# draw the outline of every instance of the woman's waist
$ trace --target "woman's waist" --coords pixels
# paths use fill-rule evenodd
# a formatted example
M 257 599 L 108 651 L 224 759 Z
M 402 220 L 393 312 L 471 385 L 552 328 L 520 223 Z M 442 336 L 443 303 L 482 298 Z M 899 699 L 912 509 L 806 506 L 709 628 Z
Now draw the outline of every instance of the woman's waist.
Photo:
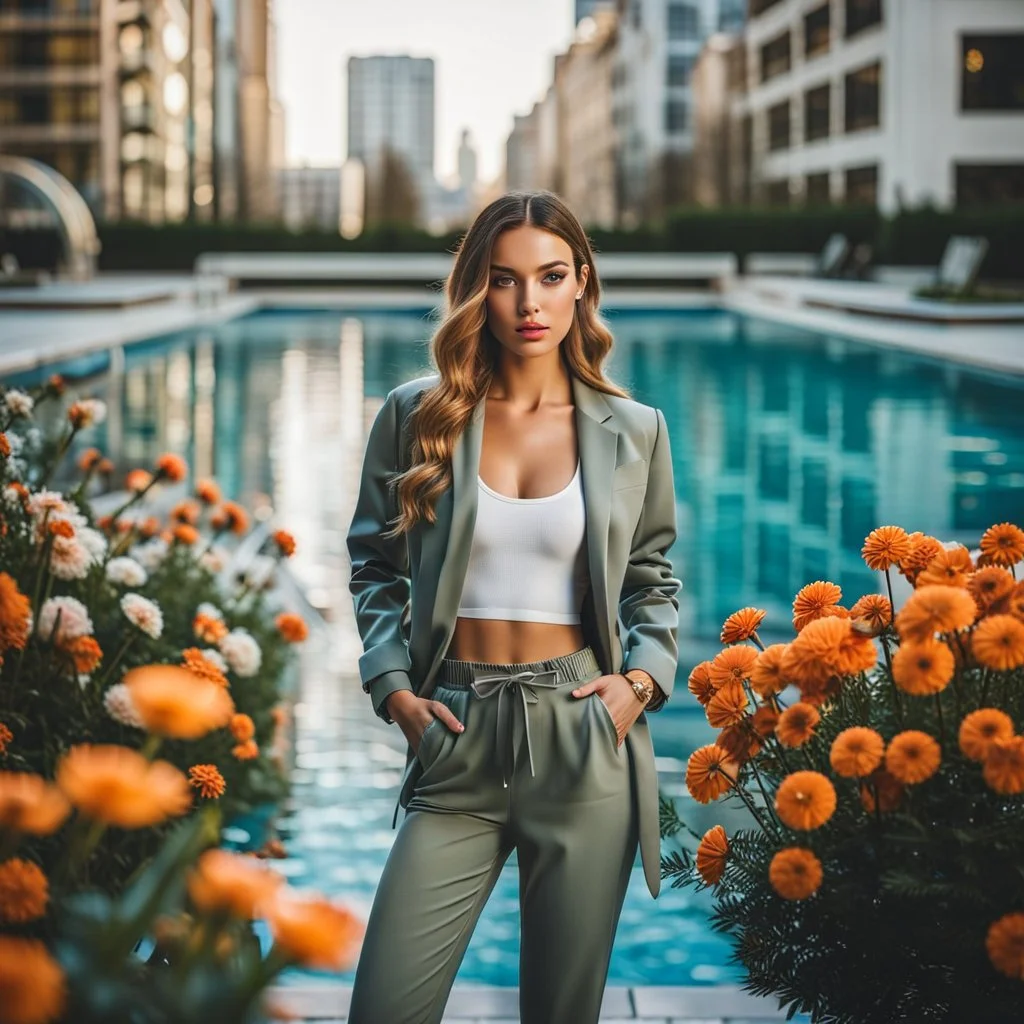
M 445 657 L 460 660 L 510 664 L 540 661 L 572 653 L 580 649 L 586 643 L 581 623 L 566 624 L 527 620 L 511 620 L 458 617 Z

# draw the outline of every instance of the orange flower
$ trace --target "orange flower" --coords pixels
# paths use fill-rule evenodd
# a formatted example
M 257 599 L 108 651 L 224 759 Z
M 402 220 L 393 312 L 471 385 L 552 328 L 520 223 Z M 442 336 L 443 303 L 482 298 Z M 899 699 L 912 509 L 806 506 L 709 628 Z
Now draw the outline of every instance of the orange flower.
M 801 900 L 810 897 L 820 887 L 823 875 L 821 862 L 812 851 L 798 847 L 790 847 L 778 851 L 773 857 L 769 867 L 769 880 L 772 887 L 779 896 L 788 900 Z
M 761 706 L 755 711 L 751 720 L 751 727 L 759 737 L 765 738 L 773 734 L 777 726 L 780 717 L 779 713 L 775 708 L 768 706 Z
M 748 705 L 748 698 L 740 682 L 728 682 L 717 691 L 707 705 L 706 710 L 707 719 L 714 728 L 724 728 L 742 720 L 745 714 L 745 710 Z
M 745 641 L 753 637 L 766 615 L 766 611 L 750 607 L 746 607 L 730 615 L 723 625 L 720 637 L 722 643 L 729 644 Z
M 199 480 L 196 484 L 195 489 L 196 497 L 205 504 L 209 505 L 213 505 L 217 503 L 221 500 L 221 494 L 220 489 L 216 482 L 212 479 L 207 478 Z
M 909 694 L 917 696 L 925 696 L 938 693 L 947 687 L 954 674 L 955 664 L 953 652 L 945 643 L 931 638 L 920 641 L 904 643 L 892 656 L 893 681 L 900 689 Z
M 5 572 L 0 572 L 0 653 L 10 648 L 23 649 L 28 640 L 31 605 L 28 597 L 21 593 L 14 578 Z
M 274 941 L 274 948 L 285 953 L 289 959 L 308 968 L 332 970 L 345 970 L 354 963 L 364 931 L 363 923 L 348 910 L 321 898 L 301 897 L 285 887 L 276 892 L 267 909 L 267 918 Z
M 816 708 L 805 702 L 799 701 L 783 711 L 778 720 L 775 731 L 780 743 L 786 747 L 795 748 L 802 745 L 813 737 L 814 731 L 820 720 L 820 715 Z
M 1014 590 L 1015 580 L 1012 574 L 1006 569 L 999 566 L 993 565 L 979 569 L 971 575 L 967 582 L 967 589 L 974 599 L 979 609 L 986 612 L 995 604 L 1007 596 Z
M 84 472 L 88 472 L 96 468 L 102 457 L 100 450 L 94 447 L 89 447 L 83 451 L 79 458 L 77 463 L 79 468 Z
M 75 530 L 71 523 L 65 520 L 48 521 L 47 530 L 50 535 L 67 539 L 72 539 L 75 535 Z
M 751 719 L 746 719 L 722 730 L 716 738 L 714 743 L 727 752 L 729 756 L 739 764 L 744 764 L 757 754 L 761 750 L 762 746 L 760 739 L 752 730 L 750 726 Z
M 145 470 L 139 468 L 126 473 L 125 484 L 127 490 L 138 493 L 147 489 L 153 483 L 153 478 L 151 474 Z
M 706 804 L 716 799 L 734 784 L 738 767 L 723 749 L 714 744 L 701 746 L 691 754 L 687 762 L 686 783 L 689 792 L 698 803 Z
M 893 737 L 885 753 L 885 766 L 889 773 L 904 784 L 917 784 L 927 780 L 938 770 L 941 762 L 941 749 L 937 741 L 929 734 L 918 730 L 906 730 Z
M 700 704 L 706 706 L 715 692 L 716 688 L 710 677 L 711 661 L 703 661 L 693 668 L 688 678 L 688 689 L 696 697 Z
M 897 526 L 883 526 L 872 531 L 865 540 L 861 554 L 868 567 L 877 571 L 883 571 L 899 563 L 908 557 L 912 550 L 912 544 L 905 530 Z
M 277 546 L 280 553 L 283 557 L 290 557 L 295 553 L 296 547 L 296 541 L 292 534 L 282 529 L 278 529 L 272 535 L 272 539 Z
M 1009 740 L 1014 736 L 1014 725 L 1009 716 L 1000 710 L 992 708 L 982 708 L 966 715 L 960 725 L 958 737 L 960 749 L 967 758 L 976 761 L 984 761 L 992 742 L 998 739 Z
M 195 616 L 193 620 L 193 631 L 197 638 L 205 643 L 214 644 L 228 634 L 228 628 L 223 620 L 201 613 Z
M 198 542 L 200 535 L 197 529 L 193 526 L 186 523 L 179 523 L 171 530 L 173 539 L 186 546 L 193 546 Z
M 891 812 L 897 809 L 902 798 L 904 788 L 901 782 L 883 768 L 878 768 L 861 782 L 860 795 L 862 805 L 868 813 L 874 813 L 876 808 L 876 794 L 878 799 L 878 808 L 881 813 Z
M 918 588 L 928 585 L 945 585 L 957 587 L 965 587 L 968 579 L 975 569 L 967 548 L 961 545 L 956 545 L 951 548 L 945 548 L 937 553 L 928 563 L 925 569 L 918 575 L 916 583 Z
M 176 739 L 195 739 L 227 724 L 234 710 L 234 704 L 226 688 L 196 675 L 189 669 L 180 666 L 162 665 L 148 665 L 130 670 L 123 679 L 145 728 L 150 732 Z
M 0 456 L 5 458 L 11 456 L 11 446 L 5 432 L 0 432 Z
M 816 581 L 804 586 L 797 594 L 793 604 L 793 628 L 799 632 L 810 622 L 829 614 L 828 609 L 837 605 L 842 596 L 841 588 L 833 583 L 825 581 Z
M 201 854 L 187 881 L 189 896 L 197 908 L 207 913 L 225 912 L 236 918 L 247 920 L 265 913 L 276 891 L 284 882 L 283 877 L 256 859 L 214 847 Z
M 740 683 L 744 680 L 749 679 L 751 670 L 758 658 L 758 652 L 755 648 L 748 646 L 734 646 L 722 650 L 712 661 L 709 669 L 711 681 L 718 690 L 730 682 Z
M 110 476 L 114 470 L 114 464 L 112 460 L 108 458 L 102 458 L 97 466 L 98 473 Z
M 276 728 L 281 728 L 288 722 L 288 709 L 282 704 L 276 704 L 271 710 L 272 719 Z
M 982 536 L 980 543 L 980 549 L 988 564 L 1010 566 L 1024 559 L 1024 531 L 1008 521 L 988 528 Z
M 848 778 L 856 778 L 870 775 L 881 763 L 884 755 L 885 747 L 883 738 L 873 729 L 855 726 L 845 729 L 836 736 L 830 751 L 830 762 L 833 769 L 838 775 Z
M 775 807 L 781 822 L 791 829 L 810 830 L 818 828 L 827 822 L 835 811 L 837 800 L 836 792 L 832 783 L 827 777 L 817 771 L 797 771 L 785 777 L 779 785 L 776 795 Z
M 153 516 L 149 516 L 142 520 L 138 525 L 138 529 L 141 535 L 145 538 L 150 538 L 161 532 L 161 525 L 159 519 Z
M 259 748 L 257 744 L 254 740 L 249 740 L 232 747 L 232 755 L 238 760 L 243 761 L 255 759 L 259 754 Z
M 759 653 L 757 660 L 750 672 L 750 683 L 753 690 L 764 699 L 785 689 L 787 682 L 781 673 L 781 667 L 786 652 L 788 648 L 788 644 L 775 644 L 769 646 L 763 651 Z
M 0 722 L 0 756 L 6 754 L 8 746 L 13 739 L 13 733 L 5 723 Z
M 789 645 L 782 659 L 781 673 L 799 684 L 804 701 L 820 698 L 831 677 L 854 674 L 866 670 L 875 664 L 876 652 L 871 640 L 855 632 L 850 620 L 833 616 L 810 621 Z
M 235 740 L 239 743 L 244 743 L 254 737 L 255 733 L 255 727 L 252 718 L 246 714 L 239 713 L 233 715 L 230 722 L 230 730 Z
M 983 774 L 986 784 L 996 792 L 1005 795 L 1024 793 L 1024 736 L 1014 736 L 1007 739 L 994 739 L 990 744 L 984 762 Z
M 1009 594 L 1002 598 L 993 606 L 992 611 L 1009 614 L 1024 622 L 1024 579 L 1017 583 Z
M 965 589 L 937 584 L 918 587 L 910 596 L 896 617 L 896 628 L 902 640 L 921 640 L 932 638 L 935 633 L 947 633 L 968 628 L 976 619 L 977 607 L 973 599 Z
M 995 614 L 988 617 L 979 622 L 972 635 L 971 641 L 973 654 L 982 665 L 1000 671 L 1010 671 L 1024 664 L 1024 624 L 1011 615 Z
M 149 827 L 186 812 L 191 804 L 188 782 L 179 770 L 166 761 L 149 762 L 140 752 L 121 746 L 81 744 L 70 749 L 58 763 L 56 781 L 73 805 L 85 816 L 106 824 L 128 829 Z
M 64 645 L 66 650 L 73 658 L 76 672 L 86 674 L 93 672 L 102 660 L 103 654 L 99 644 L 93 636 L 79 636 Z
M 179 482 L 185 479 L 188 473 L 188 466 L 184 459 L 174 453 L 165 453 L 158 458 L 156 464 L 157 476 L 172 482 Z
M 227 529 L 237 535 L 242 535 L 248 530 L 249 522 L 248 514 L 243 507 L 232 501 L 224 501 L 214 512 L 211 517 L 211 525 L 218 532 Z
M 216 765 L 210 764 L 198 764 L 190 767 L 188 774 L 190 784 L 199 791 L 201 797 L 208 799 L 217 799 L 225 792 L 225 780 Z
M 302 642 L 307 639 L 309 632 L 307 624 L 300 616 L 292 613 L 280 613 L 275 620 L 275 624 L 280 634 L 285 641 L 293 644 Z
M 1 935 L 0 942 L 0 1018 L 6 1024 L 46 1024 L 62 1016 L 66 1005 L 67 993 L 65 977 L 61 968 L 40 940 Z
M 33 835 L 50 835 L 59 828 L 70 812 L 70 804 L 58 788 L 37 775 L 26 773 L 0 772 L 0 828 Z
M 927 566 L 933 557 L 943 550 L 942 543 L 932 536 L 918 532 L 908 535 L 911 546 L 910 554 L 899 564 L 900 571 L 912 584 L 916 584 L 917 577 Z
M 707 831 L 700 841 L 696 854 L 696 868 L 705 882 L 710 885 L 717 884 L 724 872 L 729 848 L 726 832 L 721 825 L 716 825 Z
M 992 965 L 1001 973 L 1013 979 L 1024 980 L 1024 912 L 1013 912 L 1005 915 L 990 925 L 986 935 L 986 949 Z
M 201 650 L 193 647 L 182 650 L 183 661 L 181 665 L 197 676 L 224 688 L 230 686 L 227 678 L 218 666 L 206 658 Z
M 883 631 L 892 622 L 892 607 L 888 598 L 882 595 L 870 594 L 860 598 L 850 610 L 850 616 L 854 629 L 863 635 L 872 637 L 880 635 Z
M 202 512 L 201 506 L 197 501 L 189 499 L 185 499 L 175 504 L 172 508 L 169 514 L 169 519 L 175 522 L 196 526 L 201 516 Z
M 0 864 L 0 920 L 13 924 L 20 924 L 40 917 L 45 913 L 48 900 L 48 882 L 45 874 L 35 863 L 18 858 L 12 858 Z

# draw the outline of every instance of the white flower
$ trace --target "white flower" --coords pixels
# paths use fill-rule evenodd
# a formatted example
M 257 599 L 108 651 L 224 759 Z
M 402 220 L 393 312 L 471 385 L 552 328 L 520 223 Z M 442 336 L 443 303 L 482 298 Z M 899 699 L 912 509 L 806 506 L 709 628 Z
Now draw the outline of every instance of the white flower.
M 75 503 L 65 499 L 59 492 L 44 490 L 31 494 L 28 501 L 28 510 L 34 521 L 36 538 L 41 544 L 44 539 L 43 527 L 44 519 L 47 523 L 59 521 L 66 521 L 77 531 L 87 525 L 87 519 L 79 510 Z
M 218 547 L 214 547 L 200 555 L 199 563 L 210 572 L 216 574 L 221 573 L 227 564 L 228 560 L 226 552 L 222 549 Z
M 223 620 L 223 614 L 217 606 L 209 602 L 201 602 L 196 610 L 196 615 L 201 615 L 221 621 Z
M 31 415 L 34 405 L 34 400 L 26 393 L 17 389 L 11 389 L 5 393 L 3 400 L 8 411 L 15 417 L 27 417 Z
M 18 490 L 12 486 L 10 485 L 4 487 L 2 492 L 3 502 L 6 507 L 10 509 L 16 509 L 20 507 L 22 499 Z
M 96 399 L 82 399 L 75 403 L 81 415 L 80 424 L 82 429 L 104 422 L 107 415 L 107 406 L 103 401 Z
M 219 651 L 213 648 L 202 648 L 201 653 L 206 660 L 217 667 L 222 672 L 227 672 L 229 668 L 228 663 Z
M 169 549 L 167 542 L 160 537 L 154 537 L 149 540 L 132 548 L 129 554 L 137 560 L 147 571 L 152 572 L 158 568 L 166 556 Z
M 267 585 L 271 578 L 276 564 L 276 559 L 263 555 L 256 555 L 251 560 L 244 573 L 244 582 L 253 589 L 260 589 Z
M 227 633 L 218 643 L 218 647 L 233 672 L 242 678 L 254 676 L 259 670 L 262 658 L 261 651 L 257 642 L 248 631 L 240 627 Z
M 82 527 L 78 532 L 77 539 L 85 547 L 94 563 L 100 563 L 106 555 L 108 543 L 106 538 L 101 532 L 90 527 Z
M 163 628 L 163 619 L 161 610 L 154 602 L 136 593 L 127 593 L 121 598 L 120 605 L 126 617 L 138 628 L 152 638 L 156 639 L 161 636 Z
M 45 639 L 51 639 L 58 612 L 60 613 L 60 624 L 56 639 L 65 642 L 93 633 L 93 625 L 85 605 L 75 598 L 68 596 L 52 597 L 44 603 L 39 613 L 39 633 Z
M 58 535 L 53 538 L 50 559 L 50 569 L 55 577 L 66 580 L 81 579 L 87 577 L 92 560 L 88 550 L 75 538 L 68 538 Z
M 124 683 L 119 683 L 110 687 L 105 693 L 103 702 L 109 716 L 116 721 L 124 725 L 137 728 L 143 728 L 143 723 L 131 695 L 129 688 Z
M 106 568 L 106 578 L 114 584 L 132 587 L 141 587 L 147 582 L 148 574 L 142 565 L 131 557 L 122 556 L 111 559 Z
M 12 456 L 19 456 L 24 446 L 24 438 L 18 434 L 11 432 L 7 432 L 7 437 L 11 450 Z

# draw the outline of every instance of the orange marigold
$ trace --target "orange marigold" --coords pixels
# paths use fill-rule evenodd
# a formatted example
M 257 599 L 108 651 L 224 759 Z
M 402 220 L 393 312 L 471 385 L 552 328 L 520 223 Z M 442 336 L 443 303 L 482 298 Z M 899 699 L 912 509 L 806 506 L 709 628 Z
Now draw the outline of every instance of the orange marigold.
M 181 665 L 197 676 L 225 688 L 229 687 L 229 682 L 223 671 L 203 654 L 201 649 L 192 647 L 183 650 Z
M 99 644 L 93 636 L 82 636 L 74 639 L 64 645 L 65 649 L 73 658 L 76 672 L 84 674 L 90 674 L 97 668 L 103 657 L 103 653 Z
M 200 535 L 198 530 L 192 525 L 185 523 L 179 523 L 171 530 L 173 539 L 181 544 L 189 547 L 193 546 L 199 541 Z
M 937 552 L 918 576 L 916 583 L 917 587 L 929 585 L 944 585 L 958 587 L 965 587 L 969 578 L 975 568 L 967 548 L 962 545 L 955 545 Z
M 777 726 L 780 714 L 773 706 L 761 706 L 755 711 L 751 720 L 751 726 L 754 732 L 760 737 L 765 738 L 773 734 Z
M 711 680 L 717 690 L 721 688 L 727 683 L 732 682 L 739 684 L 744 680 L 749 679 L 751 671 L 758 658 L 758 651 L 752 647 L 744 645 L 728 647 L 717 654 L 711 662 L 709 671 Z
M 760 738 L 751 730 L 751 719 L 748 718 L 722 730 L 716 738 L 715 743 L 729 754 L 729 756 L 739 764 L 745 764 L 761 750 L 762 746 Z
M 812 830 L 820 827 L 830 819 L 836 808 L 837 798 L 834 786 L 826 776 L 818 772 L 805 770 L 791 773 L 782 780 L 776 793 L 775 807 L 780 820 L 789 828 L 799 830 Z
M 0 772 L 0 828 L 31 835 L 50 835 L 59 828 L 70 812 L 71 807 L 67 799 L 57 787 L 37 775 L 17 772 Z
M 5 723 L 0 722 L 0 756 L 6 754 L 8 746 L 14 738 L 13 733 Z
M 687 788 L 692 797 L 700 803 L 706 804 L 716 799 L 734 785 L 738 766 L 723 749 L 713 743 L 699 748 L 692 753 L 687 761 L 686 780 Z
M 225 912 L 237 918 L 248 920 L 264 914 L 274 893 L 284 882 L 284 878 L 257 859 L 214 847 L 201 854 L 188 879 L 187 887 L 192 902 L 201 910 L 208 913 Z
M 982 708 L 970 713 L 964 717 L 959 728 L 958 739 L 960 749 L 967 758 L 976 761 L 985 761 L 991 743 L 997 739 L 1008 740 L 1014 736 L 1014 725 L 1012 719 L 1001 710 L 993 708 Z
M 841 588 L 834 583 L 819 580 L 805 585 L 797 594 L 793 604 L 793 627 L 798 633 L 810 622 L 830 614 L 828 610 L 838 605 L 842 595 Z
M 237 535 L 242 535 L 248 530 L 249 522 L 248 514 L 242 506 L 234 502 L 226 500 L 215 510 L 211 517 L 211 525 L 217 531 L 229 530 Z
M 290 533 L 282 529 L 278 529 L 272 534 L 272 538 L 280 553 L 284 557 L 290 557 L 295 553 L 296 547 L 296 542 L 294 536 Z
M 873 637 L 880 635 L 891 623 L 893 618 L 892 605 L 887 597 L 877 594 L 869 594 L 861 597 L 850 610 L 850 618 L 854 629 L 863 635 Z
M 696 697 L 700 704 L 706 706 L 715 692 L 716 688 L 710 677 L 710 661 L 703 661 L 694 667 L 688 678 L 688 689 Z
M 300 643 L 307 639 L 309 634 L 308 626 L 299 615 L 292 613 L 281 613 L 275 619 L 275 624 L 282 638 L 289 643 Z
M 28 640 L 31 605 L 29 598 L 21 593 L 14 578 L 5 572 L 0 572 L 0 653 L 10 648 L 23 649 Z
M 926 567 L 933 557 L 943 550 L 941 542 L 934 537 L 915 531 L 908 536 L 911 546 L 910 554 L 899 564 L 900 571 L 910 583 L 915 584 L 918 576 Z
M 179 482 L 185 479 L 188 473 L 188 466 L 184 459 L 174 453 L 164 453 L 156 461 L 157 476 L 172 482 Z
M 75 530 L 71 523 L 65 520 L 55 520 L 47 522 L 47 530 L 50 535 L 67 539 L 72 539 L 75 535 Z
M 1013 736 L 1007 739 L 996 738 L 990 744 L 984 760 L 983 774 L 986 784 L 997 793 L 1008 795 L 1018 794 L 1024 791 L 1024 736 Z
M 901 562 L 911 554 L 912 546 L 909 536 L 903 528 L 896 526 L 883 526 L 872 531 L 865 540 L 861 554 L 868 567 L 877 571 L 883 571 Z
M 0 430 L 0 456 L 5 458 L 11 456 L 11 446 L 6 434 Z
M 235 740 L 239 743 L 243 743 L 254 738 L 255 732 L 255 727 L 252 719 L 248 714 L 238 713 L 232 716 L 230 723 L 230 730 Z
M 933 637 L 935 633 L 948 633 L 967 628 L 974 623 L 977 613 L 977 607 L 971 595 L 964 589 L 947 585 L 933 584 L 918 587 L 910 596 L 896 617 L 896 628 L 902 640 L 923 640 Z
M 1013 616 L 1004 614 L 994 614 L 979 622 L 972 635 L 971 640 L 972 651 L 980 664 L 998 671 L 1009 671 L 1024 665 L 1024 624 Z
M 757 630 L 766 616 L 766 611 L 750 607 L 746 607 L 733 613 L 728 617 L 723 625 L 720 636 L 722 643 L 730 644 L 745 641 L 755 636 Z
M 810 897 L 820 887 L 823 876 L 821 862 L 812 851 L 798 847 L 790 847 L 778 851 L 773 857 L 769 867 L 769 880 L 772 887 L 779 896 L 788 900 L 801 900 Z
M 696 867 L 704 882 L 710 885 L 717 884 L 724 872 L 729 848 L 727 836 L 724 828 L 719 824 L 706 831 L 701 839 L 696 852 Z
M 885 754 L 885 764 L 887 771 L 903 784 L 918 784 L 928 779 L 938 771 L 941 761 L 941 748 L 936 740 L 929 734 L 918 730 L 906 730 L 894 736 L 890 742 Z
M 153 477 L 149 472 L 140 468 L 127 472 L 125 482 L 126 489 L 135 492 L 141 492 L 147 489 L 153 483 Z
M 96 468 L 102 458 L 102 454 L 100 450 L 94 447 L 89 447 L 82 452 L 78 459 L 77 464 L 80 469 L 84 472 L 88 472 Z
M 925 696 L 939 693 L 949 685 L 955 670 L 954 654 L 948 645 L 931 637 L 917 642 L 908 642 L 901 645 L 892 657 L 892 673 L 895 684 L 906 693 L 917 696 Z
M 1024 530 L 1008 522 L 990 526 L 983 534 L 980 543 L 980 549 L 989 564 L 996 565 L 1010 566 L 1024 559 Z
M 243 761 L 255 759 L 259 754 L 259 748 L 257 744 L 254 740 L 249 740 L 232 747 L 232 755 L 238 760 Z
M 1006 569 L 1000 566 L 993 565 L 980 568 L 970 576 L 967 582 L 967 589 L 974 599 L 979 609 L 986 611 L 1013 591 L 1015 584 L 1014 576 Z
M 84 815 L 96 821 L 127 829 L 150 827 L 187 811 L 191 803 L 188 783 L 183 773 L 166 761 L 149 761 L 139 752 L 122 746 L 81 744 L 70 749 L 57 764 L 56 782 L 75 807 Z
M 991 611 L 1012 615 L 1020 621 L 1024 621 L 1024 579 L 1016 584 L 1011 592 L 996 602 Z
M 794 748 L 801 746 L 813 737 L 814 731 L 820 720 L 820 715 L 815 707 L 800 700 L 784 710 L 779 717 L 775 728 L 775 732 L 781 744 L 787 747 Z
M 175 522 L 188 524 L 193 526 L 198 523 L 202 513 L 201 505 L 197 501 L 190 499 L 185 499 L 175 504 L 172 508 L 169 514 L 169 519 Z
M 759 653 L 757 660 L 750 672 L 750 685 L 757 694 L 764 699 L 780 692 L 786 687 L 787 681 L 783 676 L 781 670 L 783 660 L 788 648 L 788 644 L 772 644 Z
M 0 864 L 0 920 L 13 924 L 20 924 L 39 918 L 45 913 L 49 895 L 47 878 L 39 866 L 32 862 L 17 858 L 12 858 Z
M 227 635 L 229 631 L 227 626 L 222 619 L 200 613 L 193 618 L 193 631 L 197 639 L 210 644 L 214 644 Z
M 148 516 L 141 521 L 138 525 L 139 532 L 145 538 L 150 538 L 155 536 L 161 532 L 161 527 L 160 520 L 153 516 Z
M 748 699 L 742 685 L 738 682 L 728 682 L 717 690 L 705 708 L 708 721 L 714 728 L 723 728 L 741 721 L 745 715 L 745 710 L 748 705 Z
M 781 672 L 787 678 L 792 679 L 800 686 L 804 700 L 819 700 L 830 679 L 837 676 L 852 675 L 871 668 L 876 662 L 876 649 L 869 638 L 855 632 L 849 619 L 832 616 L 811 621 L 789 645 L 782 659 Z
M 215 480 L 207 478 L 196 481 L 195 490 L 196 497 L 205 504 L 210 505 L 217 504 L 221 499 L 221 491 Z
M 1013 912 L 1005 915 L 990 925 L 986 935 L 986 950 L 993 966 L 1001 973 L 1013 979 L 1024 980 L 1024 912 Z
M 198 676 L 185 667 L 168 665 L 146 665 L 131 670 L 123 677 L 123 682 L 128 688 L 139 717 L 147 731 L 173 739 L 196 739 L 227 724 L 235 710 L 233 702 L 225 687 Z
M 860 778 L 871 774 L 881 763 L 884 755 L 885 745 L 882 736 L 874 730 L 866 727 L 855 726 L 845 729 L 837 735 L 830 750 L 830 763 L 833 769 L 838 775 L 848 778 Z
M 215 764 L 198 764 L 190 767 L 188 773 L 189 781 L 192 786 L 199 791 L 201 797 L 208 799 L 216 799 L 223 795 L 226 787 L 224 778 Z
M 860 787 L 860 796 L 862 805 L 868 813 L 875 813 L 876 807 L 876 795 L 879 813 L 887 813 L 896 810 L 900 804 L 904 790 L 903 784 L 883 768 L 878 768 L 862 781 Z
M 47 950 L 43 942 L 37 939 L 0 935 L 0 1007 L 4 1024 L 45 1024 L 61 1017 L 66 1007 L 67 991 L 65 976 L 60 966 Z
M 283 887 L 276 892 L 267 909 L 267 920 L 274 939 L 274 948 L 284 953 L 290 960 L 307 968 L 333 970 L 345 970 L 354 963 L 364 931 L 361 921 L 348 910 L 319 897 L 299 895 L 292 890 Z

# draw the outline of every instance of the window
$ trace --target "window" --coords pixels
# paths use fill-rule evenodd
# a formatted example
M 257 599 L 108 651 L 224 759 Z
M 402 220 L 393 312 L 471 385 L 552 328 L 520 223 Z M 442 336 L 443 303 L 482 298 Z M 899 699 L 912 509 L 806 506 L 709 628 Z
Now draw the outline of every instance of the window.
M 880 122 L 880 91 L 881 65 L 875 62 L 845 76 L 845 131 L 850 132 L 878 126 Z
M 831 95 L 830 84 L 826 84 L 807 91 L 804 98 L 804 138 L 806 142 L 829 137 L 830 131 L 830 117 Z
M 876 164 L 867 166 L 847 169 L 845 173 L 845 200 L 848 205 L 877 205 L 878 169 Z
M 964 35 L 961 40 L 961 110 L 1024 110 L 1024 33 L 997 35 Z
M 846 0 L 845 9 L 845 37 L 849 38 L 872 26 L 881 24 L 883 19 L 882 0 Z
M 790 68 L 790 36 L 788 31 L 761 46 L 761 81 L 764 82 L 778 75 L 788 72 Z
M 827 205 L 831 202 L 830 187 L 830 176 L 827 171 L 807 175 L 805 186 L 805 201 L 807 205 Z
M 689 85 L 691 73 L 694 61 L 692 57 L 684 55 L 670 54 L 668 59 L 667 76 L 667 83 L 669 87 Z
M 804 16 L 804 50 L 805 58 L 809 58 L 829 51 L 831 41 L 830 4 L 826 3 Z
M 664 108 L 665 120 L 664 127 L 666 132 L 671 133 L 686 131 L 688 119 L 688 107 L 686 101 L 677 99 L 669 99 L 666 103 Z
M 992 204 L 1024 203 L 1024 163 L 1007 163 L 1003 164 L 959 164 L 955 165 L 956 183 L 956 206 L 974 207 Z
M 746 0 L 719 0 L 718 31 L 725 33 L 737 33 L 741 31 L 746 19 Z
M 770 206 L 788 206 L 790 203 L 790 189 L 788 179 L 776 179 L 767 182 L 767 201 Z
M 673 40 L 696 40 L 700 38 L 699 29 L 698 12 L 692 4 L 686 3 L 670 3 L 668 10 L 668 39 Z
M 768 108 L 768 119 L 769 150 L 773 151 L 787 149 L 790 145 L 790 104 L 787 100 Z

